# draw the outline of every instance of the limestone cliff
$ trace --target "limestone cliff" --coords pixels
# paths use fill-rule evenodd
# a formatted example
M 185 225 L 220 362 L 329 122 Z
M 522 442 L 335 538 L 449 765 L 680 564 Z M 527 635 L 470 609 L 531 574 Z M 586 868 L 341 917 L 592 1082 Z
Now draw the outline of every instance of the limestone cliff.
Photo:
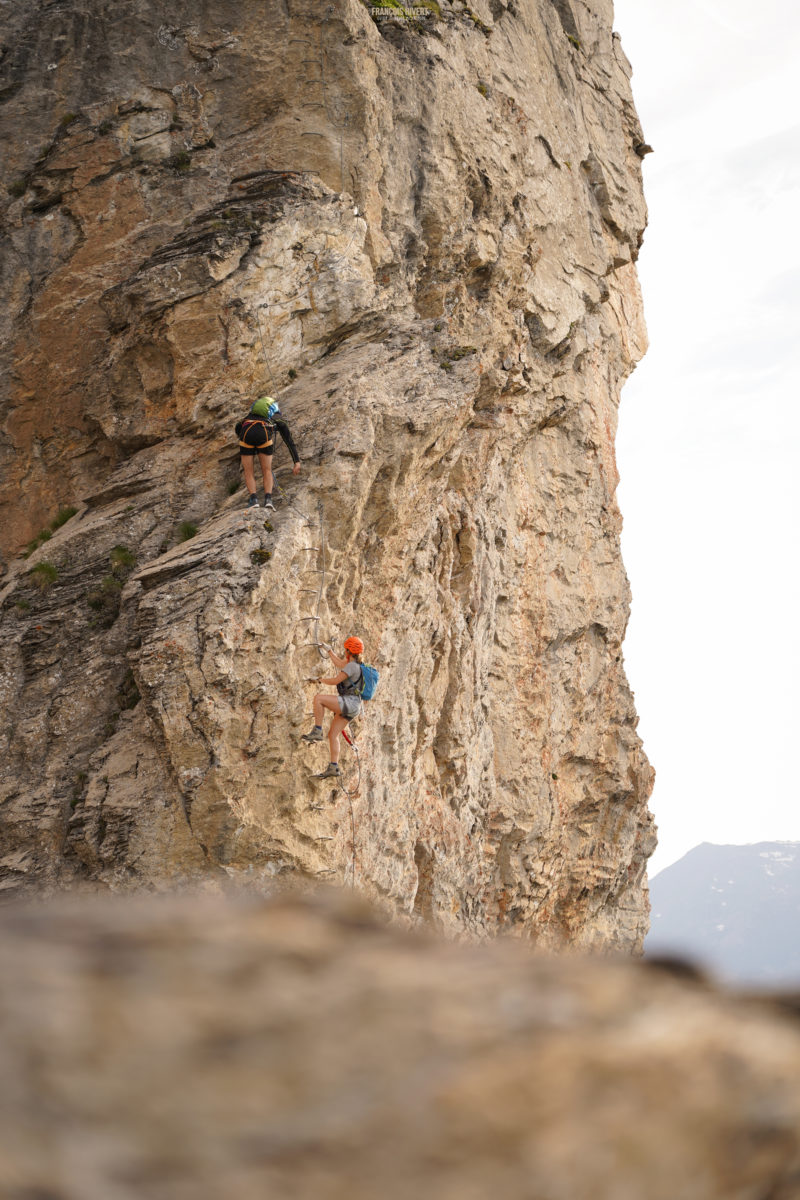
M 2 544 L 2 886 L 16 892 L 87 884 L 121 890 L 233 879 L 263 888 L 279 877 L 352 882 L 398 911 L 458 932 L 516 931 L 544 943 L 639 947 L 646 923 L 645 863 L 655 841 L 647 805 L 651 779 L 621 658 L 629 592 L 620 556 L 614 442 L 619 388 L 646 346 L 634 262 L 645 222 L 640 167 L 642 139 L 609 0 L 477 0 L 374 13 L 357 0 L 174 3 L 35 0 L 3 10 L 0 115 L 5 181 L 2 222 Z M 347 792 L 309 782 L 326 755 L 299 743 L 321 661 L 313 642 L 359 632 L 381 674 L 380 691 L 356 730 L 361 762 L 345 759 Z M 276 394 L 302 452 L 302 475 L 282 476 L 283 500 L 274 517 L 244 513 L 232 425 L 257 393 Z

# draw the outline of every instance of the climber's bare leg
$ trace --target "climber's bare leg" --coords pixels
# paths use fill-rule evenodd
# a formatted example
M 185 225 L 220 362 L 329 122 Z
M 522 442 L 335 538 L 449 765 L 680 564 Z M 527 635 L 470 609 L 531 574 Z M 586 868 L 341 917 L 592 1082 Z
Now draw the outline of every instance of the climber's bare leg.
M 271 495 L 273 490 L 274 484 L 272 469 L 272 455 L 259 454 L 259 458 L 261 467 L 263 482 L 265 494 Z
M 340 735 L 348 723 L 348 718 L 338 715 L 332 720 L 328 736 L 330 751 L 330 763 L 338 763 L 340 748 Z
M 316 726 L 321 726 L 323 721 L 323 713 L 325 709 L 335 712 L 338 716 L 340 713 L 340 698 L 336 695 L 317 693 L 314 698 L 313 703 L 314 721 Z
M 248 491 L 251 495 L 256 493 L 256 489 L 254 469 L 253 456 L 245 455 L 241 455 L 241 461 L 246 484 Z

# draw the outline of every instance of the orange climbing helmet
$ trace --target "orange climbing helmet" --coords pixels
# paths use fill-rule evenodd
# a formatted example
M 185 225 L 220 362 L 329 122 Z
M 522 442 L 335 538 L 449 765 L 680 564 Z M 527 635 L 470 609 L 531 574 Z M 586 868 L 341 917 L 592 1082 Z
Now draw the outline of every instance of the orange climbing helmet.
M 362 654 L 364 650 L 364 645 L 361 639 L 355 636 L 349 636 L 344 642 L 344 648 L 352 654 L 357 655 Z

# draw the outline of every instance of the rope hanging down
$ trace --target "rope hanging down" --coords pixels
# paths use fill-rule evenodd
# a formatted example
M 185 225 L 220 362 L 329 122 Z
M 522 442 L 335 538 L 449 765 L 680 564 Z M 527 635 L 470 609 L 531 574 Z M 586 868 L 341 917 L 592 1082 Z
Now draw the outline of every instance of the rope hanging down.
M 269 332 L 270 310 L 288 304 L 307 292 L 312 309 L 316 309 L 311 286 L 323 277 L 334 272 L 347 257 L 359 229 L 355 224 L 347 245 L 342 253 L 330 260 L 327 266 L 320 270 L 316 255 L 313 264 L 309 264 L 311 276 L 297 291 L 281 300 L 267 302 L 255 310 L 262 353 L 272 387 L 277 393 L 278 387 L 270 362 L 265 343 L 260 314 L 262 309 L 266 309 L 266 319 Z M 339 132 L 340 198 L 344 195 L 344 160 L 343 149 L 344 131 L 349 128 L 350 114 L 346 109 L 343 120 L 338 120 L 329 103 L 325 71 L 325 51 L 323 37 L 323 29 L 337 9 L 330 4 L 318 29 L 317 42 L 318 59 L 304 60 L 319 65 L 319 77 L 308 82 L 320 86 L 322 103 L 329 125 Z M 326 137 L 322 131 L 310 131 L 309 136 Z M 309 39 L 301 38 L 290 40 L 312 45 Z M 361 280 L 351 280 L 351 285 L 360 284 Z
M 351 862 L 350 866 L 351 886 L 355 887 L 356 863 L 356 837 L 353 801 L 359 795 L 361 783 L 361 767 L 358 747 L 354 739 L 345 728 L 342 735 L 355 754 L 357 772 L 355 786 L 351 791 L 346 788 L 341 776 L 335 778 L 336 785 L 347 800 L 350 815 L 351 829 Z M 300 618 L 300 622 L 314 622 L 314 640 L 306 644 L 317 648 L 324 657 L 323 643 L 319 641 L 319 631 L 320 612 L 326 582 L 324 512 L 321 500 L 318 503 L 318 519 L 321 541 L 319 552 L 321 556 L 321 566 L 317 569 L 320 576 L 320 583 L 318 589 L 312 589 L 316 592 L 315 610 L 311 616 Z M 316 524 L 303 511 L 289 500 L 282 488 L 277 485 L 283 500 L 291 506 L 305 521 L 308 526 Z
M 348 803 L 351 821 L 351 886 L 355 888 L 356 858 L 356 839 L 353 800 L 359 795 L 361 776 L 360 758 L 356 742 L 343 730 L 345 739 L 354 751 L 357 765 L 357 778 L 355 787 L 351 793 L 345 787 L 340 777 L 337 781 L 337 785 L 347 799 Z
M 316 256 L 309 266 L 310 278 L 292 294 L 277 301 L 269 301 L 255 309 L 255 313 L 262 354 L 272 388 L 277 394 L 279 390 L 267 348 L 267 340 L 272 345 L 269 331 L 270 311 L 289 304 L 307 292 L 312 309 L 316 311 L 311 286 L 325 276 L 334 273 L 342 262 L 346 260 L 358 232 L 356 223 L 343 253 L 333 257 L 321 271 Z M 325 52 L 323 38 L 323 28 L 336 11 L 334 5 L 328 5 L 324 19 L 318 28 L 317 40 L 319 79 L 311 81 L 320 85 L 322 104 L 328 123 L 339 135 L 340 197 L 344 195 L 344 134 L 350 123 L 350 113 L 346 110 L 341 121 L 329 105 L 325 69 Z M 349 792 L 339 776 L 335 783 L 347 800 L 351 826 L 351 861 L 350 866 L 351 886 L 355 886 L 356 866 L 356 837 L 353 801 L 359 794 L 361 781 L 361 769 L 359 751 L 354 739 L 345 730 L 342 735 L 355 753 L 357 771 L 355 787 Z M 319 638 L 320 611 L 325 590 L 326 572 L 325 531 L 322 502 L 318 502 L 318 519 L 321 543 L 320 547 L 321 565 L 318 569 L 320 576 L 313 616 L 301 619 L 313 623 L 313 644 L 324 657 L 324 650 Z M 276 479 L 276 487 L 283 502 L 300 515 L 308 526 L 316 524 L 308 514 L 291 501 Z M 266 342 L 261 319 L 261 311 L 266 309 L 267 335 Z M 325 137 L 321 131 L 311 135 Z M 352 284 L 361 283 L 353 279 Z

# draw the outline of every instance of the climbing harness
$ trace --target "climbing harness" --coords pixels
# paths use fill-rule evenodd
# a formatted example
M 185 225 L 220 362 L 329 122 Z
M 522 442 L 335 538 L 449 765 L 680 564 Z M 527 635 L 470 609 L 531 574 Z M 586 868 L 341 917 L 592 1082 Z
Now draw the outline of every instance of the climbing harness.
M 238 423 L 239 447 L 255 451 L 265 455 L 274 445 L 275 426 L 264 419 L 258 418 L 246 418 Z M 252 444 L 243 439 L 251 428 L 259 425 L 263 427 L 267 440 L 256 445 Z

